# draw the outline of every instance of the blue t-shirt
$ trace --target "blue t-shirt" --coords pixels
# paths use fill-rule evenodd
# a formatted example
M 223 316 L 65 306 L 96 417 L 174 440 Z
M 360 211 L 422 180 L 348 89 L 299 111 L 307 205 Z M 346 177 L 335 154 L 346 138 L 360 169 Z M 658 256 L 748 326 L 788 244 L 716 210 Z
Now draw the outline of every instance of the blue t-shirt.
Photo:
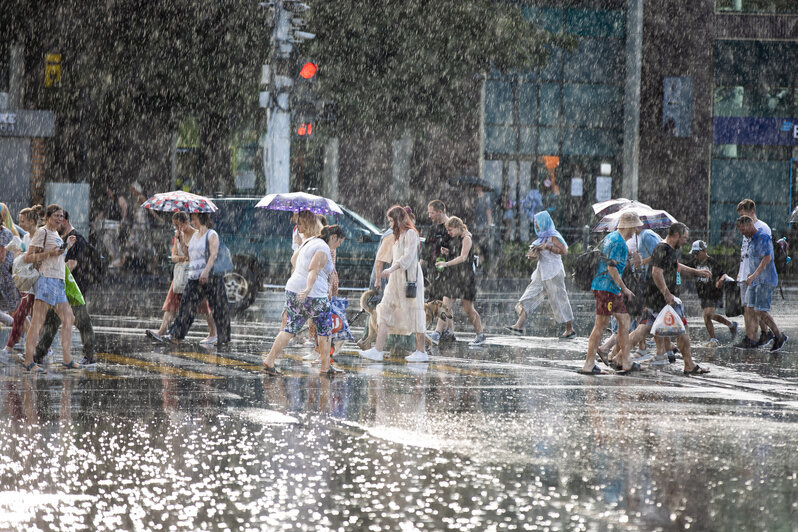
M 778 276 L 773 259 L 774 257 L 774 251 L 771 236 L 766 233 L 763 229 L 759 229 L 751 239 L 748 249 L 748 271 L 750 276 L 758 267 L 764 257 L 770 255 L 771 259 L 769 263 L 752 283 L 752 287 L 762 284 L 766 284 L 775 288 L 778 284 Z
M 617 262 L 617 268 L 619 276 L 623 274 L 623 272 L 627 258 L 628 250 L 625 240 L 618 231 L 613 231 L 607 235 L 602 243 L 601 249 L 604 256 Z M 609 292 L 615 294 L 620 294 L 621 290 L 608 273 L 608 262 L 600 257 L 596 274 L 593 279 L 591 286 L 591 290 L 597 290 Z

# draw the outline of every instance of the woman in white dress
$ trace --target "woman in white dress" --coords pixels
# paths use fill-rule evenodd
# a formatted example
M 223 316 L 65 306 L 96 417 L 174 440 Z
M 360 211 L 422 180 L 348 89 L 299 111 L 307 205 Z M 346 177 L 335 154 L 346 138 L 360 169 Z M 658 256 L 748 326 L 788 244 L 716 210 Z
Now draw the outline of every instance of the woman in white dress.
M 391 266 L 381 272 L 381 278 L 389 278 L 381 303 L 376 306 L 378 330 L 375 346 L 360 354 L 365 358 L 376 361 L 381 361 L 384 355 L 383 350 L 388 334 L 406 335 L 411 334 L 415 335 L 416 350 L 405 359 L 411 362 L 425 362 L 429 360 L 425 347 L 425 337 L 426 318 L 424 308 L 424 279 L 418 256 L 420 238 L 419 234 L 407 212 L 400 206 L 396 205 L 387 210 L 387 217 L 393 231 L 392 236 L 394 240 L 392 251 L 393 262 Z M 415 284 L 415 297 L 408 297 L 408 283 Z

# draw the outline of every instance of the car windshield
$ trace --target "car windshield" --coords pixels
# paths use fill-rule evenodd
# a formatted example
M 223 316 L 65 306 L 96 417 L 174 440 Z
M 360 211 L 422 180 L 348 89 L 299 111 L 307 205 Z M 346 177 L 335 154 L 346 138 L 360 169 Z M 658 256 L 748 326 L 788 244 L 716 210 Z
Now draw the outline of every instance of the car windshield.
M 353 211 L 350 210 L 344 207 L 341 208 L 350 216 L 365 226 L 370 230 L 377 234 L 382 234 L 382 231 L 378 228 L 372 223 Z

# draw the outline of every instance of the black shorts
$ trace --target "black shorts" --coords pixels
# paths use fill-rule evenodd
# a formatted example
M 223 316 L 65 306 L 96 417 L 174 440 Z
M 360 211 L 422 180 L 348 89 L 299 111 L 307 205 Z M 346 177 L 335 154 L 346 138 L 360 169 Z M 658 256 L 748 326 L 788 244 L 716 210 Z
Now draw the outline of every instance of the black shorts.
M 723 302 L 722 299 L 706 298 L 700 298 L 701 309 L 712 308 L 719 308 L 723 306 Z

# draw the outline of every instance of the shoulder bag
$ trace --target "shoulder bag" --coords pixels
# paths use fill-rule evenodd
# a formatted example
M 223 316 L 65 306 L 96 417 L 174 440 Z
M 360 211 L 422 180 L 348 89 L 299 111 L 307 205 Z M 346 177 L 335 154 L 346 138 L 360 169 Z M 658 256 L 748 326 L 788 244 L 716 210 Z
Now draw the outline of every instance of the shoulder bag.
M 40 275 L 36 263 L 29 263 L 25 261 L 25 255 L 22 254 L 15 258 L 12 267 L 12 279 L 17 288 L 21 292 L 29 292 L 34 286 Z M 45 235 L 42 247 L 43 251 L 45 248 L 47 236 L 47 231 L 45 228 Z
M 230 251 L 222 241 L 217 232 L 217 236 L 219 244 L 216 258 L 212 270 L 212 275 L 222 275 L 232 270 L 233 270 L 233 265 Z M 206 265 L 209 258 L 208 235 L 209 231 L 206 231 L 205 254 Z

